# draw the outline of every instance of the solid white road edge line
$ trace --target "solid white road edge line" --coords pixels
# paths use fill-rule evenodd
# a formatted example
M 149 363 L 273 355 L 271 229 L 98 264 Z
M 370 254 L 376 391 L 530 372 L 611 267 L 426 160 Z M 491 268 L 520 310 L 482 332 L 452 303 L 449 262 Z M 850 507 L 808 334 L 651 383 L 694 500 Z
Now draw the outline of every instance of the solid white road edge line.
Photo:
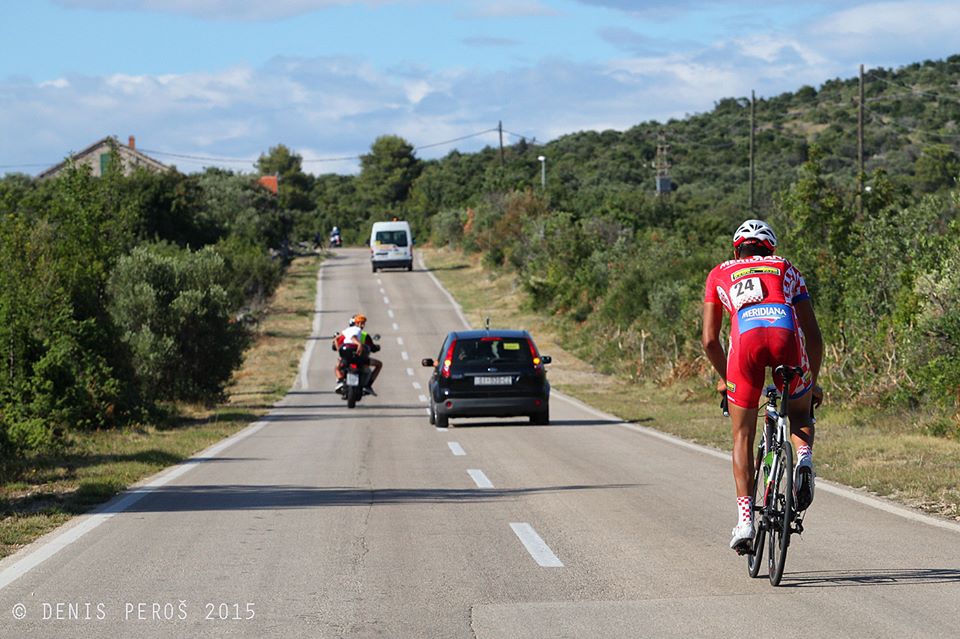
M 445 288 L 431 271 L 428 270 L 423 261 L 422 255 L 418 252 L 417 256 L 420 266 L 427 274 L 438 288 L 448 299 L 454 308 L 459 318 L 466 329 L 472 328 L 463 313 L 461 306 Z
M 536 532 L 529 523 L 510 523 L 510 526 L 533 559 L 542 567 L 565 567 L 559 559 Z
M 316 344 L 319 339 L 319 335 L 321 319 L 322 289 L 322 274 L 326 261 L 324 260 L 320 265 L 317 274 L 317 289 L 314 308 L 314 319 L 312 325 L 312 332 L 300 361 L 299 366 L 299 388 L 304 390 L 308 389 L 308 372 L 310 363 Z
M 817 487 L 829 493 L 844 497 L 870 507 L 910 520 L 955 532 L 960 534 L 960 524 L 939 519 L 907 508 L 879 498 L 863 494 L 847 487 L 817 478 Z M 566 402 L 577 406 L 598 417 L 616 422 L 621 426 L 683 447 L 729 461 L 730 455 L 717 450 L 686 441 L 682 439 L 650 428 L 624 422 L 616 417 L 593 408 L 556 390 L 550 392 Z M 466 328 L 472 328 L 463 314 L 462 308 L 434 275 L 426 267 L 419 253 L 417 257 L 422 267 L 434 283 L 448 299 Z
M 39 539 L 11 557 L 16 558 L 12 563 L 0 572 L 0 591 L 8 585 L 118 513 L 123 512 L 148 495 L 236 443 L 258 432 L 267 422 L 261 421 L 253 424 L 230 437 L 211 446 L 181 463 L 156 475 L 132 487 L 90 513 L 76 518 L 76 525 L 64 527 Z
M 492 483 L 483 472 L 481 469 L 468 469 L 467 472 L 474 481 L 478 488 L 485 489 L 495 488 Z
M 453 454 L 453 455 L 458 456 L 465 456 L 466 452 L 458 442 L 448 442 L 448 446 Z
M 861 493 L 851 488 L 830 482 L 818 477 L 816 485 L 818 489 L 903 518 L 954 532 L 960 533 L 960 524 L 936 518 L 887 501 L 881 498 Z M 619 426 L 686 448 L 727 461 L 731 461 L 731 454 L 687 441 L 651 428 L 625 422 L 613 415 L 595 409 L 561 392 L 552 389 L 551 394 L 600 418 L 614 422 Z

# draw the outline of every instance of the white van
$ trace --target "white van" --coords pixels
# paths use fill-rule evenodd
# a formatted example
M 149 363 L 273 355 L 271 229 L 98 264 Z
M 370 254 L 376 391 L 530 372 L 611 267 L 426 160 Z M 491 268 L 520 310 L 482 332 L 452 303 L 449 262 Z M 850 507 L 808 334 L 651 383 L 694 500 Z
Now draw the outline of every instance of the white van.
M 413 253 L 412 249 L 413 239 L 409 223 L 405 221 L 392 221 L 388 222 L 375 222 L 372 228 L 370 243 L 372 271 L 384 268 L 404 268 L 411 272 L 413 268 Z

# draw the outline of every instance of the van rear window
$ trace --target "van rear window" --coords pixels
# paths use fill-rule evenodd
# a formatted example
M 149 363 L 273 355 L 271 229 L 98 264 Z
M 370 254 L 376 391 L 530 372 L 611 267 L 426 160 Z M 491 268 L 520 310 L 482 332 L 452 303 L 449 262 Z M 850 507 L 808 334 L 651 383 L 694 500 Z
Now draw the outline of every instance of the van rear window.
M 472 365 L 488 365 L 500 363 L 527 364 L 532 365 L 532 357 L 530 348 L 524 338 L 484 338 L 482 339 L 461 339 L 457 341 L 453 359 L 453 364 Z
M 406 247 L 408 244 L 406 231 L 402 230 L 392 230 L 388 231 L 376 231 L 375 241 L 382 244 L 389 244 L 401 247 Z

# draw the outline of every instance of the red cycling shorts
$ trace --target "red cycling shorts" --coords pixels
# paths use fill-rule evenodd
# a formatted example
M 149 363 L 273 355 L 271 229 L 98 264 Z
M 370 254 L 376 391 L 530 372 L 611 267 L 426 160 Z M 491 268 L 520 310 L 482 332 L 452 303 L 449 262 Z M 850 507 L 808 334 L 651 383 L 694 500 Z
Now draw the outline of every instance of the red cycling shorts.
M 731 337 L 726 373 L 728 401 L 742 408 L 754 408 L 758 406 L 764 384 L 766 369 L 784 365 L 801 367 L 803 376 L 792 379 L 790 387 L 790 398 L 795 399 L 804 395 L 811 388 L 811 378 L 808 359 L 799 331 L 782 328 L 764 328 L 751 330 Z M 774 375 L 774 381 L 779 391 L 783 391 L 782 376 Z

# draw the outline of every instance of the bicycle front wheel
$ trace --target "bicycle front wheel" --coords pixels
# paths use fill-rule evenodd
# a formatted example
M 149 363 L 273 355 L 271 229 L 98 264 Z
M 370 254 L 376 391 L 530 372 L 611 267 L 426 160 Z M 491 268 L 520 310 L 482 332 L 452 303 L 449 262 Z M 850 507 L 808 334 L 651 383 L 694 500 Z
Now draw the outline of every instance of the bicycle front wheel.
M 756 458 L 756 469 L 753 482 L 754 534 L 752 552 L 747 555 L 747 563 L 748 573 L 751 578 L 756 578 L 763 562 L 763 552 L 766 530 L 764 526 L 764 513 L 767 507 L 765 500 L 766 477 L 763 472 L 763 445 L 758 447 Z
M 793 452 L 791 443 L 786 441 L 778 452 L 768 496 L 770 507 L 768 511 L 769 579 L 772 586 L 778 586 L 782 578 L 789 544 L 794 513 L 793 482 Z

